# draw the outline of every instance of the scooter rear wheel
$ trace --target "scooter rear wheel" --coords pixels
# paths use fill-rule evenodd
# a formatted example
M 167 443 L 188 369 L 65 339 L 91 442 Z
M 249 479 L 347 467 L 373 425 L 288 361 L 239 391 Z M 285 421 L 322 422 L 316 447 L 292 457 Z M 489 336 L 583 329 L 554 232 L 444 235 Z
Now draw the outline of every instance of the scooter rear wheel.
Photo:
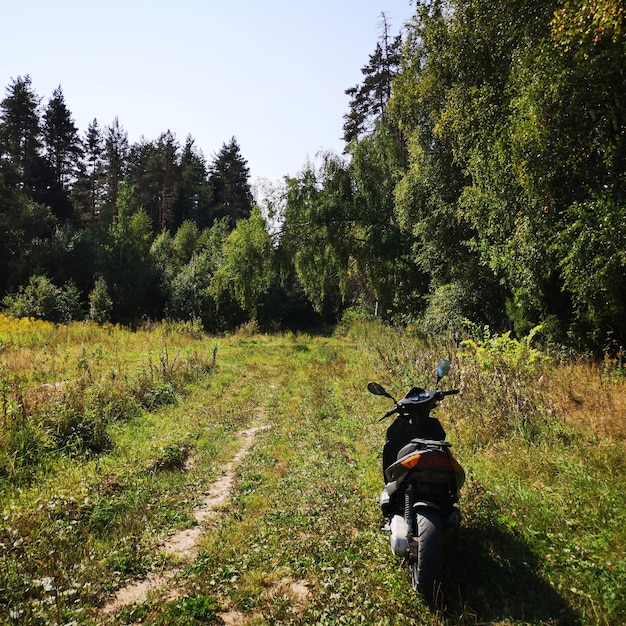
M 427 508 L 417 510 L 415 523 L 416 527 L 416 534 L 418 545 L 416 562 L 412 563 L 412 584 L 414 589 L 422 594 L 427 601 L 432 602 L 437 595 L 441 578 L 443 551 L 443 532 L 440 512 Z

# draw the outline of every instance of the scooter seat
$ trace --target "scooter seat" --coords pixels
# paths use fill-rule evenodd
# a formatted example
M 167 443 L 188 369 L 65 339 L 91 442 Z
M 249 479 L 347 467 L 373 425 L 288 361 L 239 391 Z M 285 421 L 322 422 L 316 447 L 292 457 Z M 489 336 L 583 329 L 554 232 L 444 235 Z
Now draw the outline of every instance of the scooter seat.
M 397 461 L 403 457 L 416 451 L 430 449 L 440 449 L 443 447 L 450 448 L 452 444 L 446 441 L 415 438 L 406 445 L 400 449 L 397 455 Z

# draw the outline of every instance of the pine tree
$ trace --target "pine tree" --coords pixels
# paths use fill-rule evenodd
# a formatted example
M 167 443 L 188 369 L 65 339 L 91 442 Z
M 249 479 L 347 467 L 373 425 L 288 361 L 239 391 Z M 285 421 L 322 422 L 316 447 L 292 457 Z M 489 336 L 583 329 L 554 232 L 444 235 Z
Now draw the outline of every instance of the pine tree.
M 69 197 L 70 186 L 75 180 L 79 164 L 83 151 L 77 128 L 66 105 L 60 85 L 54 92 L 44 112 L 43 119 L 43 142 L 52 181 L 46 198 L 57 216 L 62 218 L 69 217 L 72 209 Z
M 173 208 L 178 196 L 179 174 L 179 146 L 174 135 L 170 130 L 161 134 L 157 140 L 153 141 L 142 140 L 139 144 L 132 146 L 129 155 L 128 180 L 135 188 L 135 206 L 144 208 L 150 217 L 155 232 L 160 232 L 171 227 L 173 220 Z
M 112 125 L 105 130 L 105 163 L 104 167 L 105 175 L 106 194 L 105 199 L 106 206 L 115 213 L 119 193 L 118 188 L 124 177 L 128 163 L 129 147 L 128 137 L 126 132 L 120 124 L 116 116 Z
M 82 220 L 93 222 L 100 214 L 104 198 L 104 146 L 103 137 L 96 119 L 87 128 L 83 141 L 83 157 L 78 163 L 78 171 L 75 182 L 72 187 L 72 198 L 76 215 Z
M 210 203 L 211 197 L 210 187 L 208 183 L 208 175 L 206 163 L 203 155 L 195 146 L 192 137 L 188 136 L 182 150 L 180 161 L 180 183 L 178 191 L 179 196 L 174 208 L 173 225 L 176 229 L 186 220 L 190 219 L 196 222 L 201 229 L 212 225 L 207 219 L 207 208 Z
M 85 153 L 86 173 L 89 184 L 89 205 L 91 214 L 94 219 L 98 215 L 103 191 L 104 162 L 103 158 L 104 150 L 102 134 L 95 118 L 88 128 L 84 144 L 85 146 Z
M 240 153 L 240 148 L 234 136 L 229 143 L 224 145 L 215 158 L 210 168 L 209 182 L 213 193 L 213 198 L 209 212 L 211 221 L 218 220 L 224 217 L 229 217 L 231 228 L 235 227 L 237 221 L 249 217 L 252 209 L 253 201 L 249 180 L 249 171 L 247 163 Z
M 393 78 L 399 73 L 401 57 L 402 36 L 391 37 L 389 31 L 389 25 L 383 12 L 382 17 L 382 33 L 374 52 L 370 57 L 368 64 L 361 69 L 364 79 L 362 84 L 349 88 L 344 92 L 351 97 L 349 113 L 344 115 L 344 141 L 348 144 L 373 131 L 377 123 L 386 121 L 386 110 L 391 94 Z
M 56 182 L 63 191 L 67 190 L 68 185 L 73 179 L 76 169 L 76 165 L 83 152 L 77 128 L 66 105 L 60 85 L 53 93 L 52 97 L 49 101 L 43 116 L 43 127 L 44 147 L 54 172 Z
M 38 171 L 40 167 L 42 142 L 41 125 L 38 109 L 40 100 L 32 88 L 30 76 L 16 78 L 7 89 L 5 99 L 0 102 L 0 152 L 5 171 L 5 182 L 11 188 L 20 188 L 30 195 L 37 189 Z

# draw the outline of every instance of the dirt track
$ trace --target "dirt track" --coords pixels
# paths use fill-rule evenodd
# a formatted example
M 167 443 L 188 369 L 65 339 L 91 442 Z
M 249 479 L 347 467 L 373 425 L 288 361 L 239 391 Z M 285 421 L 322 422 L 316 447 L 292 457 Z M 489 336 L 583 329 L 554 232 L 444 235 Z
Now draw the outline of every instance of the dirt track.
M 234 484 L 234 472 L 253 444 L 256 433 L 267 428 L 267 426 L 257 426 L 241 432 L 242 443 L 236 454 L 224 468 L 224 475 L 212 483 L 208 490 L 208 494 L 199 507 L 193 510 L 193 514 L 197 524 L 193 527 L 175 533 L 159 546 L 160 551 L 174 556 L 181 565 L 177 567 L 150 574 L 142 580 L 133 582 L 118 590 L 99 612 L 101 616 L 109 616 L 116 613 L 123 608 L 142 600 L 151 592 L 162 588 L 173 580 L 184 564 L 191 562 L 197 556 L 199 539 L 205 531 L 203 525 L 217 517 L 217 510 L 229 498 Z M 174 600 L 178 594 L 175 585 L 168 595 L 168 600 Z M 188 466 L 193 465 L 193 460 L 189 459 Z

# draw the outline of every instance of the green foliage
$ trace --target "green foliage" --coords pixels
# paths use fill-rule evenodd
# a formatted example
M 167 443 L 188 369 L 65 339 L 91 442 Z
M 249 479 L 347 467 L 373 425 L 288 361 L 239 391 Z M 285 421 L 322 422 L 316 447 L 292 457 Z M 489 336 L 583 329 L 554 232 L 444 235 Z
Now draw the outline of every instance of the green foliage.
M 153 471 L 167 471 L 180 470 L 184 469 L 187 460 L 190 452 L 189 446 L 184 444 L 179 444 L 171 443 L 160 449 L 160 457 L 154 462 Z
M 2 320 L 1 435 L 9 417 L 14 430 L 39 423 L 35 417 L 102 392 L 106 385 L 135 401 L 132 380 L 165 384 L 192 364 L 171 346 L 190 348 L 208 363 L 217 348 L 223 357 L 209 379 L 179 378 L 191 382 L 177 402 L 108 423 L 112 447 L 97 454 L 54 453 L 43 463 L 1 475 L 0 562 L 0 616 L 25 624 L 68 623 L 218 624 L 231 621 L 291 624 L 441 624 L 620 624 L 626 615 L 622 591 L 625 568 L 624 428 L 620 409 L 625 403 L 624 378 L 603 365 L 574 358 L 546 359 L 535 344 L 539 334 L 522 340 L 475 327 L 466 346 L 387 326 L 377 321 L 355 321 L 347 336 L 241 334 L 218 338 L 182 336 L 166 323 L 138 331 L 85 324 L 58 327 L 40 322 Z M 366 391 L 366 381 L 379 380 L 396 396 L 413 384 L 429 387 L 434 382 L 436 362 L 445 354 L 453 364 L 444 388 L 460 388 L 462 393 L 446 398 L 436 411 L 468 476 L 460 502 L 464 520 L 455 546 L 445 553 L 443 602 L 433 611 L 413 591 L 405 567 L 391 553 L 376 500 L 381 488 L 380 453 L 387 425 L 376 420 L 390 405 Z M 168 583 L 108 615 L 102 609 L 124 585 L 156 580 L 163 573 Z M 210 513 L 210 523 L 197 524 L 196 515 L 215 494 L 218 480 L 231 485 L 227 501 Z M 199 532 L 202 537 L 191 554 L 163 551 L 163 544 Z M 35 373 L 69 380 L 63 385 L 31 385 Z
M 133 212 L 132 205 L 135 191 L 133 187 L 124 184 L 120 186 L 116 215 L 109 229 L 109 240 L 103 274 L 112 295 L 114 318 L 128 323 L 138 319 L 140 312 L 150 313 L 156 305 L 155 296 L 157 276 L 150 255 L 153 236 L 150 219 L 143 207 Z
M 401 133 L 387 113 L 387 104 L 391 95 L 393 81 L 399 69 L 401 36 L 392 37 L 383 15 L 383 31 L 368 65 L 362 68 L 363 83 L 346 91 L 351 96 L 350 113 L 345 116 L 344 134 L 351 160 L 329 153 L 323 155 L 319 167 L 309 164 L 299 177 L 288 181 L 286 203 L 281 243 L 287 256 L 292 259 L 296 272 L 305 292 L 319 312 L 327 308 L 338 314 L 344 306 L 350 306 L 358 302 L 383 315 L 406 313 L 419 297 L 423 282 L 421 274 L 408 262 L 412 241 L 400 230 L 394 211 L 394 190 L 405 165 L 406 153 Z
M 196 594 L 173 602 L 167 609 L 164 615 L 155 623 L 164 626 L 176 625 L 177 626 L 197 626 L 209 624 L 216 625 L 225 623 L 218 615 L 220 607 L 219 603 L 214 597 L 201 594 Z
M 55 322 L 64 323 L 74 320 L 82 319 L 84 315 L 79 298 L 80 294 L 72 282 L 62 288 L 56 287 L 46 276 L 32 276 L 27 285 L 19 289 L 16 294 L 5 296 L 3 303 L 6 313 L 15 317 L 31 317 Z
M 565 287 L 573 294 L 578 321 L 575 338 L 585 346 L 585 330 L 593 329 L 596 335 L 609 328 L 620 338 L 626 335 L 626 311 L 625 307 L 626 289 L 626 205 L 614 199 L 613 194 L 609 192 L 583 203 L 575 203 L 570 207 L 567 217 L 568 225 L 559 234 L 557 245 L 559 249 Z M 601 336 L 591 337 L 590 345 L 598 344 L 608 338 Z
M 340 319 L 344 309 L 357 305 L 391 322 L 421 325 L 424 330 L 456 332 L 464 319 L 498 330 L 513 328 L 519 338 L 541 324 L 546 340 L 592 351 L 619 351 L 626 341 L 623 274 L 626 88 L 624 10 L 619 0 L 523 0 L 498 4 L 488 0 L 431 0 L 415 3 L 415 14 L 399 35 L 392 34 L 385 15 L 374 51 L 362 66 L 362 82 L 346 90 L 350 100 L 344 123 L 345 157 L 326 153 L 265 200 L 270 226 L 253 209 L 248 167 L 233 136 L 208 164 L 190 136 L 182 146 L 170 131 L 132 145 L 118 119 L 101 131 L 94 119 L 81 143 L 60 86 L 43 107 L 28 76 L 13 79 L 0 103 L 0 266 L 0 299 L 24 287 L 32 277 L 46 275 L 53 285 L 73 285 L 71 299 L 83 302 L 95 292 L 97 275 L 106 281 L 112 305 L 103 302 L 97 319 L 134 324 L 146 319 L 192 319 L 210 331 L 236 328 L 249 317 L 269 328 L 299 320 Z
M 211 256 L 206 252 L 201 252 L 193 257 L 170 281 L 170 297 L 166 309 L 168 316 L 174 319 L 201 319 L 206 328 L 211 328 L 215 315 L 215 304 L 209 290 L 213 274 L 213 268 Z
M 363 322 L 370 321 L 373 317 L 368 307 L 361 305 L 355 305 L 346 309 L 343 313 L 339 327 L 340 328 L 350 329 L 352 325 Z
M 216 305 L 216 297 L 211 287 L 214 282 L 214 276 L 225 261 L 225 244 L 230 232 L 228 218 L 214 222 L 212 227 L 199 231 L 195 223 L 188 221 L 181 225 L 173 238 L 168 232 L 164 232 L 155 239 L 150 248 L 151 262 L 159 277 L 162 292 L 165 298 L 164 312 L 167 319 L 182 321 L 187 320 L 209 331 L 221 329 L 225 327 L 235 328 L 241 316 L 240 307 L 233 303 L 230 292 L 222 293 L 219 310 Z
M 254 207 L 248 219 L 241 219 L 223 244 L 224 261 L 212 277 L 211 290 L 215 297 L 218 305 L 223 293 L 229 291 L 251 318 L 255 318 L 261 297 L 268 291 L 272 280 L 272 269 L 271 244 L 265 221 L 258 207 Z
M 326 306 L 332 310 L 339 310 L 347 291 L 349 277 L 353 270 L 353 257 L 354 227 L 356 218 L 352 182 L 346 161 L 336 155 L 326 153 L 318 170 L 311 163 L 299 177 L 288 180 L 284 223 L 281 241 L 281 258 L 289 259 L 307 296 L 317 310 L 322 311 Z
M 428 305 L 423 315 L 419 320 L 420 326 L 424 332 L 438 336 L 449 334 L 460 334 L 468 321 L 469 313 L 473 308 L 472 303 L 467 301 L 471 295 L 467 289 L 458 284 L 447 284 L 439 287 L 433 294 L 428 297 Z
M 46 240 L 54 231 L 56 221 L 49 208 L 28 198 L 20 191 L 12 191 L 6 198 L 2 198 L 2 211 L 0 211 L 0 256 L 4 269 L 0 276 L 2 283 L 2 293 L 13 290 L 27 283 L 34 271 L 30 261 L 40 258 L 41 242 Z
M 506 321 L 503 303 L 506 296 L 516 329 L 521 335 L 537 324 L 546 322 L 553 340 L 574 342 L 582 332 L 598 346 L 609 328 L 621 327 L 616 318 L 583 311 L 595 306 L 593 298 L 584 298 L 571 282 L 571 259 L 565 260 L 572 239 L 571 226 L 577 208 L 602 196 L 618 198 L 623 181 L 623 141 L 621 125 L 625 83 L 617 69 L 624 60 L 623 35 L 615 3 L 603 1 L 595 12 L 574 1 L 557 10 L 554 2 L 519 2 L 496 8 L 491 2 L 419 4 L 407 36 L 402 70 L 396 80 L 390 109 L 409 141 L 410 163 L 398 192 L 397 209 L 402 223 L 417 236 L 416 261 L 431 277 L 435 288 L 452 282 L 463 286 L 469 296 L 480 293 L 480 301 L 468 317 L 500 326 Z M 599 266 L 606 264 L 606 257 L 597 246 L 593 255 Z M 596 233 L 599 223 L 587 224 Z M 558 243 L 567 232 L 565 246 Z
M 111 315 L 113 302 L 109 293 L 106 281 L 103 277 L 98 277 L 92 290 L 89 295 L 89 318 L 100 325 L 111 321 Z
M 217 154 L 210 168 L 209 183 L 212 193 L 212 198 L 209 210 L 210 220 L 209 224 L 216 220 L 227 219 L 231 229 L 235 227 L 238 221 L 250 217 L 253 207 L 253 200 L 249 182 L 249 170 L 246 161 L 241 154 L 239 145 L 235 137 L 232 137 L 229 143 L 225 143 Z
M 121 265 L 123 262 L 124 246 L 128 245 L 132 253 L 136 255 L 138 261 L 144 261 L 147 257 L 152 242 L 152 231 L 147 213 L 142 209 L 133 212 L 132 205 L 135 191 L 132 186 L 124 184 L 120 186 L 116 218 L 111 227 L 112 243 L 120 251 Z
M 471 338 L 465 339 L 460 344 L 463 351 L 467 351 L 478 364 L 488 370 L 492 370 L 497 367 L 505 366 L 511 370 L 523 370 L 545 360 L 546 356 L 540 349 L 532 347 L 533 340 L 543 331 L 542 326 L 537 326 L 526 336 L 519 340 L 512 337 L 510 331 L 503 334 L 492 333 L 488 327 L 480 328 L 466 321 L 465 326 Z
M 192 257 L 196 250 L 200 234 L 197 223 L 187 220 L 177 230 L 176 235 L 172 243 L 173 249 L 180 263 L 183 265 L 190 262 Z

